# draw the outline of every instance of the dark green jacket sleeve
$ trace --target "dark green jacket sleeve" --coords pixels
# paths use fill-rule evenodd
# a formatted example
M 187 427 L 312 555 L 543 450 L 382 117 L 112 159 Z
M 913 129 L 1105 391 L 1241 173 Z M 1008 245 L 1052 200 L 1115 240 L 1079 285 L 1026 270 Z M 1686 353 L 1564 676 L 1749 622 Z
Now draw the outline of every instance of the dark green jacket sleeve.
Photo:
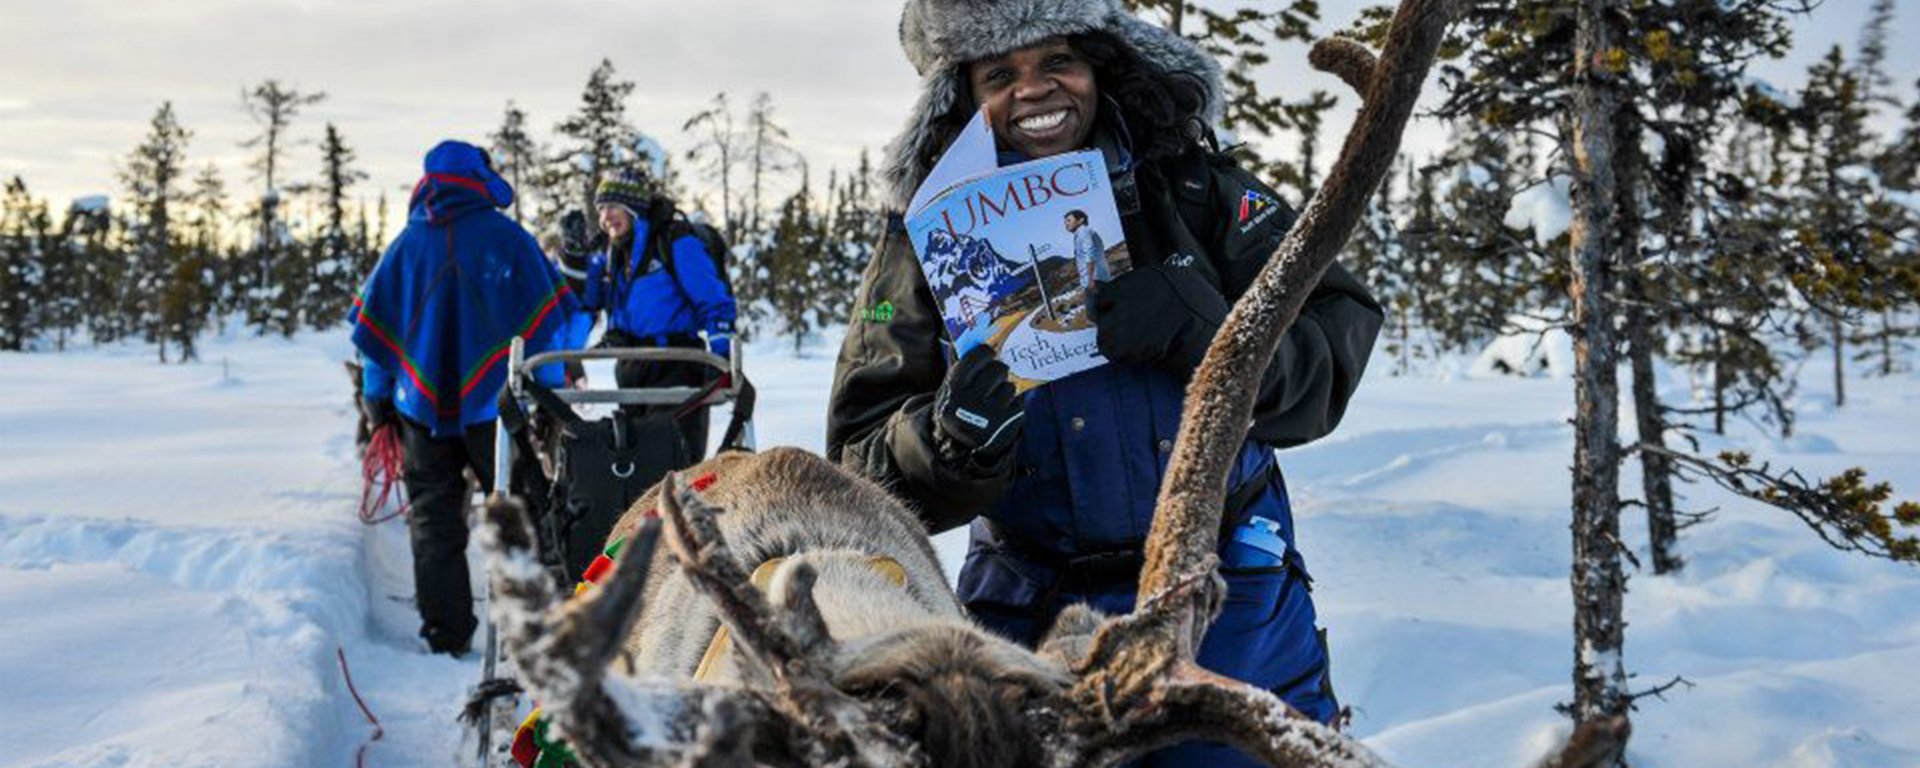
M 1336 262 L 1330 266 L 1278 347 L 1262 383 L 1250 437 L 1278 447 L 1298 446 L 1326 436 L 1337 426 L 1362 377 L 1385 314 L 1360 281 Z M 1230 300 L 1238 300 L 1296 221 L 1296 215 L 1270 187 L 1231 162 L 1216 157 L 1209 186 L 1215 212 L 1212 231 L 1205 233 L 1224 261 L 1221 267 L 1223 290 Z M 1249 205 L 1242 219 L 1242 201 L 1264 200 L 1266 208 Z
M 949 366 L 939 311 L 898 217 L 889 217 L 886 234 L 865 272 L 856 300 L 855 311 L 838 357 L 829 404 L 827 442 L 829 458 L 884 485 L 915 508 L 931 531 L 937 532 L 968 523 L 998 498 L 1011 479 L 1012 451 L 989 467 L 945 456 L 935 441 L 931 420 L 931 402 Z

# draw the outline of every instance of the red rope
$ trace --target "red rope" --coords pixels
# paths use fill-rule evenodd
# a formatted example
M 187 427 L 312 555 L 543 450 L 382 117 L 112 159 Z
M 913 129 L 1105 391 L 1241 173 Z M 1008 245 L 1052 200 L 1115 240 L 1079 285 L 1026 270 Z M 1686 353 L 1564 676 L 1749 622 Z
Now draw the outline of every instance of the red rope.
M 355 752 L 356 768 L 364 768 L 366 751 L 375 742 L 381 740 L 384 734 L 383 728 L 354 685 L 343 648 L 336 645 L 336 653 L 347 688 L 368 722 L 373 726 L 373 732 L 366 742 L 362 743 Z
M 404 472 L 403 453 L 396 426 L 387 424 L 374 429 L 363 457 L 363 491 L 358 511 L 359 519 L 370 526 L 407 514 L 410 505 L 404 497 Z M 386 507 L 390 498 L 397 499 L 399 509 L 383 516 L 379 512 Z

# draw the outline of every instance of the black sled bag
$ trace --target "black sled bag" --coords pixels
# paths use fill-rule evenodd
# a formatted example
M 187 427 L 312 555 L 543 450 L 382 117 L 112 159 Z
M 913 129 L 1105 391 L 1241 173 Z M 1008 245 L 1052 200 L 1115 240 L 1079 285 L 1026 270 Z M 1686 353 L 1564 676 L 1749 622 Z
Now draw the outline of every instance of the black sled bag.
M 553 479 L 539 523 L 542 559 L 563 569 L 567 579 L 577 581 L 605 545 L 612 528 L 634 501 L 669 472 L 692 464 L 692 455 L 671 411 L 641 416 L 623 410 L 598 420 L 586 421 L 544 386 L 530 382 L 524 387 L 541 411 L 555 422 L 551 440 Z M 527 446 L 523 428 L 514 436 L 518 445 Z

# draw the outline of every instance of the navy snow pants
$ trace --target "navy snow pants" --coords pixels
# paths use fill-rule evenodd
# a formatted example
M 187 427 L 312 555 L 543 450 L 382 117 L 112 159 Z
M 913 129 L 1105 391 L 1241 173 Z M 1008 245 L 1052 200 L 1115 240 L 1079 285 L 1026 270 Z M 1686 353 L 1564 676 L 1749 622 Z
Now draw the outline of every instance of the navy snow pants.
M 1228 593 L 1222 613 L 1202 641 L 1197 661 L 1206 669 L 1271 690 L 1291 706 L 1321 723 L 1332 723 L 1339 709 L 1328 679 L 1328 656 L 1303 566 L 1261 568 L 1222 568 Z M 1103 590 L 1058 591 L 1048 616 L 1033 615 L 1044 608 L 994 598 L 1033 593 L 1027 589 L 999 589 L 996 585 L 1010 585 L 1042 570 L 1004 548 L 984 546 L 976 539 L 961 580 L 981 588 L 961 590 L 971 597 L 967 606 L 977 620 L 1000 635 L 1030 644 L 1038 640 L 1059 608 L 1080 602 L 1114 616 L 1133 610 L 1136 583 L 1128 579 Z M 1192 742 L 1156 752 L 1130 765 L 1139 768 L 1251 768 L 1262 765 L 1228 746 L 1210 742 Z M 1274 503 L 1272 496 L 1254 503 L 1254 513 L 1276 513 L 1261 508 Z

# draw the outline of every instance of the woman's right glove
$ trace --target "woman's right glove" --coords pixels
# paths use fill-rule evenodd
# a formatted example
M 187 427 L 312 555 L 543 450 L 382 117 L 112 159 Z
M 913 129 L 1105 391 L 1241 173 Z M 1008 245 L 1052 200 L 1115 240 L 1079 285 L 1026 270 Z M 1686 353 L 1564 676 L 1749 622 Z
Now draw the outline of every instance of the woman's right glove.
M 1102 354 L 1112 362 L 1158 367 L 1186 377 L 1197 367 L 1231 307 L 1217 286 L 1195 267 L 1163 263 L 1129 271 L 1100 286 L 1093 296 L 1092 311 L 1097 329 L 1097 344 Z
M 941 453 L 950 458 L 970 458 L 977 464 L 992 464 L 1015 444 L 1024 414 L 1022 403 L 1010 379 L 1008 367 L 996 358 L 994 348 L 983 344 L 971 349 L 948 371 L 934 397 L 932 420 L 934 435 Z

